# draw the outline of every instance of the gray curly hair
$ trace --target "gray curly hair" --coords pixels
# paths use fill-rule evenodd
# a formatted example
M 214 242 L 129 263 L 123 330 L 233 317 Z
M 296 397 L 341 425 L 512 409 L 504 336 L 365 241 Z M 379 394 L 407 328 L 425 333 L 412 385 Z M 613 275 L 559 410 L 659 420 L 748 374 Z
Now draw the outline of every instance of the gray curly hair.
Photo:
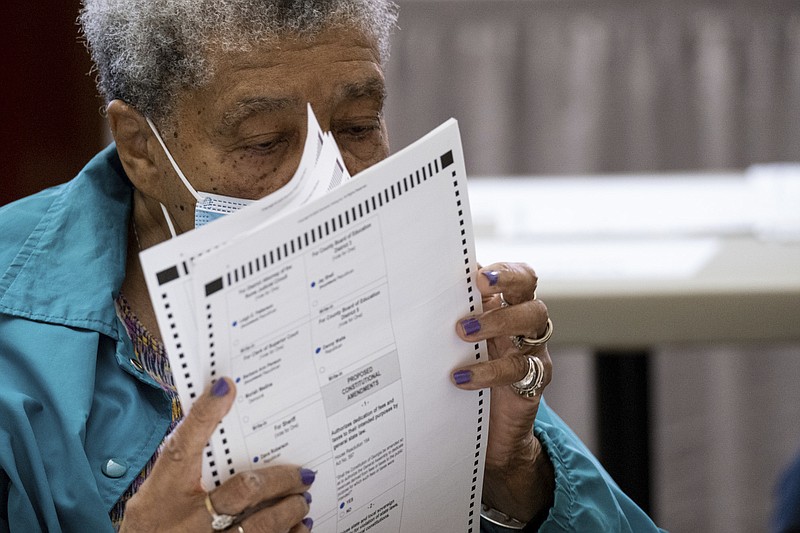
M 84 0 L 79 19 L 86 42 L 96 67 L 98 88 L 107 101 L 121 99 L 155 120 L 169 120 L 179 91 L 199 87 L 209 80 L 213 67 L 208 60 L 211 51 L 246 50 L 255 43 L 271 41 L 283 35 L 311 37 L 323 29 L 333 27 L 356 27 L 377 42 L 383 63 L 388 59 L 390 33 L 396 24 L 397 6 L 390 0 Z

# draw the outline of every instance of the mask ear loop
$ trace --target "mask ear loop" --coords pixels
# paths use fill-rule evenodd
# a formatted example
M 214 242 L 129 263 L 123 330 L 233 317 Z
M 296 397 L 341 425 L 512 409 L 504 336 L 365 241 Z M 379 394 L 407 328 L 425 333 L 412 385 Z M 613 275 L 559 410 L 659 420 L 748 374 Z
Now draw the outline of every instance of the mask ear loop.
M 145 117 L 146 120 L 155 137 L 162 148 L 176 173 L 189 191 L 194 197 L 197 202 L 202 202 L 203 199 L 192 186 L 177 164 L 154 124 L 149 117 Z M 173 223 L 165 206 L 161 202 L 160 205 L 169 229 L 170 233 L 173 238 L 177 236 Z
M 161 202 L 160 205 L 163 214 L 166 221 L 172 238 L 175 238 L 177 235 L 175 229 L 168 212 L 165 206 Z

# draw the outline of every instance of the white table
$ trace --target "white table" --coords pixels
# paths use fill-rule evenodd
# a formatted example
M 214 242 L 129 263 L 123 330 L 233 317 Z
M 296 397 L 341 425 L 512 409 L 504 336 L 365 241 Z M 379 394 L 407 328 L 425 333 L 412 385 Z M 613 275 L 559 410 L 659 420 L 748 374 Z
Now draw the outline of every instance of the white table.
M 644 348 L 657 344 L 688 341 L 800 340 L 800 227 L 794 241 L 765 239 L 759 236 L 759 204 L 751 182 L 743 173 L 686 175 L 565 177 L 561 178 L 473 178 L 469 185 L 478 259 L 485 264 L 498 260 L 526 261 L 534 267 L 541 278 L 538 294 L 547 304 L 557 329 L 552 343 L 589 345 L 598 348 Z M 800 214 L 800 196 L 794 205 Z

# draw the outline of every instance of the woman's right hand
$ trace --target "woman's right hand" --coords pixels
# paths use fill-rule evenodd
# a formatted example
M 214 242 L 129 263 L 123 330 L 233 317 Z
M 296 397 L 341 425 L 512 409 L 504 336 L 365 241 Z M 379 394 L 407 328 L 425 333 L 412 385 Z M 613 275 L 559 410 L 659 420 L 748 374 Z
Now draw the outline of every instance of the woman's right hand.
M 220 378 L 198 398 L 185 418 L 168 439 L 149 476 L 135 495 L 128 501 L 120 531 L 124 533 L 185 531 L 198 532 L 212 532 L 212 518 L 205 501 L 206 494 L 201 485 L 202 454 L 218 423 L 230 409 L 235 397 L 235 385 L 226 378 Z M 305 518 L 309 510 L 310 496 L 307 491 L 314 479 L 314 472 L 294 466 L 281 465 L 238 473 L 210 493 L 211 503 L 216 513 L 240 517 L 229 530 L 234 532 L 259 533 L 278 532 L 305 533 L 311 529 L 311 518 Z

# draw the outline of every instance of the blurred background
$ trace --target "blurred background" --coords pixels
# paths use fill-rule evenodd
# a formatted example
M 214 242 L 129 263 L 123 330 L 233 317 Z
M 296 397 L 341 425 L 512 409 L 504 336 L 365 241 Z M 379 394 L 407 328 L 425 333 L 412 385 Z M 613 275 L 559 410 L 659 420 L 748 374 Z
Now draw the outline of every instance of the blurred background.
M 800 2 L 789 0 L 403 0 L 387 74 L 389 93 L 386 112 L 393 148 L 400 149 L 452 116 L 459 120 L 471 183 L 470 191 L 479 261 L 525 260 L 541 274 L 539 296 L 548 303 L 557 330 L 551 347 L 556 376 L 545 397 L 589 445 L 624 488 L 666 528 L 674 532 L 767 532 L 777 476 L 800 449 L 800 234 L 794 211 L 800 211 L 797 168 L 752 165 L 800 161 Z M 71 178 L 108 140 L 87 52 L 77 38 L 78 1 L 7 6 L 6 76 L 2 85 L 4 165 L 0 205 Z

